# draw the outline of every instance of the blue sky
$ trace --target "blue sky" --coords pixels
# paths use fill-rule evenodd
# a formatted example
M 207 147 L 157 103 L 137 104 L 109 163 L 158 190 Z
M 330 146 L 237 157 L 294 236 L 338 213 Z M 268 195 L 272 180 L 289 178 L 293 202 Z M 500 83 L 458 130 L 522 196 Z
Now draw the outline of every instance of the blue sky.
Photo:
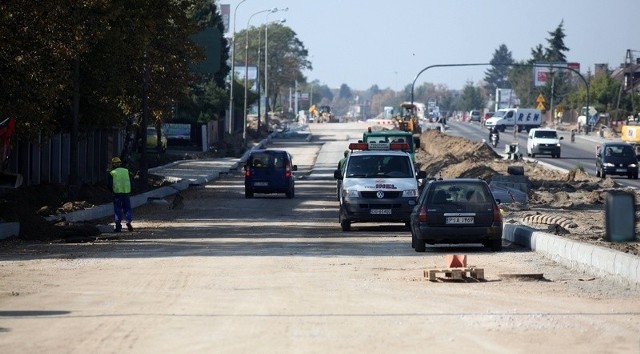
M 531 49 L 539 44 L 547 47 L 548 32 L 553 31 L 564 19 L 565 44 L 568 48 L 567 61 L 580 63 L 582 72 L 592 71 L 595 63 L 607 63 L 611 69 L 623 63 L 627 49 L 638 50 L 633 54 L 640 58 L 640 0 L 634 0 L 437 0 L 400 0 L 388 1 L 366 0 L 246 0 L 237 7 L 235 28 L 237 32 L 246 28 L 250 16 L 260 11 L 273 8 L 289 9 L 272 14 L 262 13 L 251 17 L 250 26 L 259 26 L 268 21 L 286 19 L 285 25 L 291 28 L 309 51 L 313 69 L 304 73 L 310 81 L 316 80 L 335 89 L 344 83 L 356 90 L 364 90 L 376 84 L 381 88 L 401 89 L 412 81 L 423 68 L 436 64 L 479 63 L 489 62 L 495 50 L 502 44 L 506 44 L 516 61 L 530 58 Z M 469 81 L 476 83 L 484 78 L 485 67 L 432 68 L 419 76 L 416 85 L 426 82 L 446 85 L 451 89 L 460 89 Z M 241 0 L 226 1 L 215 0 L 219 4 L 230 4 L 231 36 L 234 11 Z

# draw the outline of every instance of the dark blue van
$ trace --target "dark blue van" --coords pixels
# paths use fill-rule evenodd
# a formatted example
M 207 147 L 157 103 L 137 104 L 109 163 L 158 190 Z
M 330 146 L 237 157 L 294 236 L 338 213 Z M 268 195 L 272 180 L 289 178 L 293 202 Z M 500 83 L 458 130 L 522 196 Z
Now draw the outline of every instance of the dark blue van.
M 295 194 L 295 185 L 293 171 L 297 171 L 297 166 L 293 165 L 291 156 L 287 151 L 281 150 L 256 150 L 251 153 L 246 162 L 244 167 L 245 173 L 245 198 L 252 198 L 255 193 L 284 193 L 287 198 L 293 198 Z

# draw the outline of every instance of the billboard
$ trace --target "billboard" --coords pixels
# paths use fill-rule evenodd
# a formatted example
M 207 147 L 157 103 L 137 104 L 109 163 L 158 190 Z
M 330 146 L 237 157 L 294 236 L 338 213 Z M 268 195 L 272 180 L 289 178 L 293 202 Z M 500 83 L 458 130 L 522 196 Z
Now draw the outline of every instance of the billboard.
M 580 68 L 580 63 L 571 62 L 573 63 L 546 63 L 534 64 L 533 73 L 533 81 L 535 87 L 542 86 L 546 86 L 547 82 L 551 79 L 551 74 L 552 70 L 556 71 L 564 69 L 571 69 L 575 70 L 579 72 Z M 575 72 L 567 70 L 573 74 Z

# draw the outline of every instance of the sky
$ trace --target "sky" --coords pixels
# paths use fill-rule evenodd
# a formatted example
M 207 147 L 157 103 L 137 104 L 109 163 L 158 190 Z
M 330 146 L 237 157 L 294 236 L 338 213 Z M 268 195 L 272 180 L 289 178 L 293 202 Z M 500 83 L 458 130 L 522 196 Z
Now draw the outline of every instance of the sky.
M 462 89 L 469 81 L 475 84 L 484 79 L 488 66 L 431 68 L 418 76 L 419 72 L 428 66 L 442 64 L 488 63 L 500 45 L 505 44 L 511 52 L 514 60 L 528 60 L 531 56 L 531 49 L 541 43 L 546 48 L 548 35 L 563 21 L 567 61 L 579 63 L 581 73 L 593 72 L 595 64 L 608 64 L 610 69 L 617 67 L 624 61 L 628 49 L 634 50 L 633 56 L 640 58 L 640 0 L 630 0 L 397 0 L 389 1 L 367 0 L 243 0 L 215 0 L 217 4 L 230 4 L 230 27 L 228 37 L 233 35 L 235 13 L 236 33 L 250 26 L 258 26 L 271 21 L 285 19 L 284 25 L 292 29 L 308 50 L 313 69 L 304 72 L 308 82 L 316 80 L 334 89 L 346 84 L 353 90 L 366 90 L 375 84 L 381 89 L 389 88 L 398 91 L 415 81 L 416 87 L 425 82 L 445 85 L 450 89 Z M 282 10 L 274 13 L 255 13 L 274 8 Z

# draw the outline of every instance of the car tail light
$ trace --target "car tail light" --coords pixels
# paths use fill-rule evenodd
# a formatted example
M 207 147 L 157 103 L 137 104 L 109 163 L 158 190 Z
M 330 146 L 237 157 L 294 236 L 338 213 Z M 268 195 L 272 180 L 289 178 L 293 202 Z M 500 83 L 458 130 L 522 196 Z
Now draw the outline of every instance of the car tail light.
M 251 176 L 251 172 L 249 168 L 248 167 L 245 171 L 245 177 L 249 177 Z
M 426 206 L 423 205 L 420 209 L 419 214 L 419 221 L 422 223 L 426 223 L 428 220 L 427 211 Z
M 291 168 L 288 164 L 285 168 L 285 177 L 291 177 L 292 173 L 291 172 Z
M 501 223 L 502 221 L 502 215 L 500 210 L 497 205 L 494 205 L 493 208 L 493 221 Z

